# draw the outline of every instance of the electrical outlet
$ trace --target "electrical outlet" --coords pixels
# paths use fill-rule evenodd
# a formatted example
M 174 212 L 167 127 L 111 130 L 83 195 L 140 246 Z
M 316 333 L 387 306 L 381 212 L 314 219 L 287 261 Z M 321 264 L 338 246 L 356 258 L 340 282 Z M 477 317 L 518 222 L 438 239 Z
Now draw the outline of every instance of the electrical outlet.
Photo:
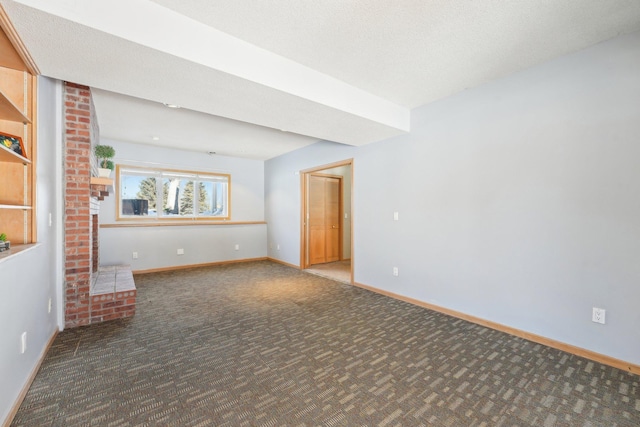
M 184 255 L 184 250 L 183 248 L 179 248 L 178 250 L 177 248 L 177 255 Z
M 606 310 L 601 308 L 593 307 L 592 312 L 592 321 L 597 323 L 604 324 L 605 324 L 605 318 Z
M 393 276 L 399 276 L 399 271 L 398 267 L 393 267 Z
M 280 250 L 280 246 L 278 243 L 277 248 L 278 252 Z
M 48 313 L 51 313 L 52 307 L 52 300 L 50 297 L 48 300 Z
M 240 248 L 240 245 L 238 244 L 235 245 L 235 249 L 237 252 Z
M 21 336 L 21 354 L 23 354 L 26 352 L 27 346 L 27 332 L 23 332 Z
M 133 252 L 132 254 L 132 258 L 134 259 L 138 259 L 138 252 Z
M 393 217 L 394 221 L 398 221 L 399 219 L 399 211 L 398 213 L 397 211 L 393 213 Z

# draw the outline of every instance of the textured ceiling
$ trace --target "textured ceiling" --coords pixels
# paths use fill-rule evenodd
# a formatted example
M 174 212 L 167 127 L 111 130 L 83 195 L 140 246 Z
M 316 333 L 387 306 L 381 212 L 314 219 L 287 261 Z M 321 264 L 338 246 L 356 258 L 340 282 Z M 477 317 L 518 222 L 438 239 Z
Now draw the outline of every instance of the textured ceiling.
M 360 146 L 409 131 L 410 109 L 625 33 L 640 30 L 640 1 L 636 0 L 425 1 L 347 0 L 308 1 L 282 0 L 275 2 L 248 0 L 219 1 L 197 0 L 0 0 L 43 75 L 96 87 L 96 107 L 103 137 L 157 145 L 175 143 L 171 138 L 189 134 L 193 149 L 254 158 L 270 158 L 322 139 Z M 162 101 L 186 107 L 178 112 L 164 109 Z M 159 141 L 150 140 L 156 134 L 167 136 Z
M 157 3 L 244 40 L 401 105 L 413 108 L 502 76 L 622 34 L 640 30 L 640 0 L 548 0 L 544 1 L 438 0 L 350 0 L 311 1 L 281 0 L 274 2 L 249 0 L 220 1 L 198 0 L 152 0 Z

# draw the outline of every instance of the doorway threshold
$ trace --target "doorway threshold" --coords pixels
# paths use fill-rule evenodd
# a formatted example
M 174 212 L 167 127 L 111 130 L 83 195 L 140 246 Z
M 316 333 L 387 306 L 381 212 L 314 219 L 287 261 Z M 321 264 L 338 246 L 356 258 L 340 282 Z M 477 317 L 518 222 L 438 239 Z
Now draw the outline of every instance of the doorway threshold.
M 313 265 L 303 271 L 319 276 L 320 276 L 344 283 L 351 284 L 351 262 L 349 259 L 344 261 L 339 261 Z

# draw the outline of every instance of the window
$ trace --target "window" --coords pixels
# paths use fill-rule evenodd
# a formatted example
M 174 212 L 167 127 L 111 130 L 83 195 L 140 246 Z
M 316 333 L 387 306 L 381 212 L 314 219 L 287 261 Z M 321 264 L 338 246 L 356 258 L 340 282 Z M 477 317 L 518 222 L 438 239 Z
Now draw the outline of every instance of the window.
M 119 165 L 117 169 L 118 187 L 118 219 L 181 219 L 224 220 L 230 219 L 230 176 L 225 174 L 204 173 L 185 171 L 173 171 L 123 166 Z

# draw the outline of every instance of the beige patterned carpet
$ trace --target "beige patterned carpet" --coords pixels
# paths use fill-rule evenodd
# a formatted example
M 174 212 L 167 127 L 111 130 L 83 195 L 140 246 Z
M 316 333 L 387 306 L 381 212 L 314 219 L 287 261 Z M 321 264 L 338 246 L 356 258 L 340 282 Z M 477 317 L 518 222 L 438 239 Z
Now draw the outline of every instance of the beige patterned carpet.
M 636 427 L 640 425 L 640 380 L 638 376 L 360 289 L 266 261 L 136 276 L 139 304 L 135 318 L 64 331 L 57 337 L 13 422 L 15 426 L 450 426 L 615 426 Z

